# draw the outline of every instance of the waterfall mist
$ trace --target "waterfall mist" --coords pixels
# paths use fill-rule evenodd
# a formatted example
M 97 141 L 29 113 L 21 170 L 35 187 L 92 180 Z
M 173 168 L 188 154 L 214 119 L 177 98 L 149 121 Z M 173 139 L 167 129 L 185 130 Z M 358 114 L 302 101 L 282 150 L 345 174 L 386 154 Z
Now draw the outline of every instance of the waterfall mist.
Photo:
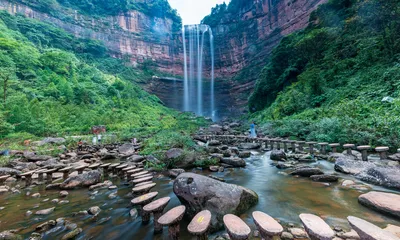
M 184 56 L 184 78 L 183 111 L 190 111 L 195 113 L 199 116 L 208 116 L 212 118 L 212 120 L 216 120 L 217 116 L 215 108 L 215 98 L 214 67 L 214 37 L 211 28 L 207 25 L 187 25 L 182 28 L 182 32 Z M 203 68 L 204 60 L 204 52 L 205 46 L 204 46 L 206 34 L 207 32 L 209 36 L 211 63 L 210 70 L 212 71 L 208 74 L 209 78 L 210 91 L 207 91 L 209 96 L 205 96 L 204 86 L 203 82 L 209 82 L 203 77 L 204 72 Z M 210 106 L 204 107 L 205 98 L 210 99 Z

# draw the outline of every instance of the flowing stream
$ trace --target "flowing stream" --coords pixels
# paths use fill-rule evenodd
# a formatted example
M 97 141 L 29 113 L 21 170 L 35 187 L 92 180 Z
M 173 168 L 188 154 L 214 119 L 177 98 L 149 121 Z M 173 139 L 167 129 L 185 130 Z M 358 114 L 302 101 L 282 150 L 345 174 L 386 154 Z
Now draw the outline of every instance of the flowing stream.
M 33 231 L 36 226 L 48 220 L 54 220 L 62 216 L 84 230 L 78 239 L 128 239 L 168 239 L 167 230 L 161 235 L 153 235 L 153 222 L 146 225 L 141 224 L 140 217 L 134 220 L 129 216 L 131 196 L 129 194 L 132 187 L 126 185 L 126 181 L 121 181 L 116 178 L 111 178 L 114 184 L 118 186 L 118 190 L 98 190 L 98 194 L 91 196 L 87 189 L 69 191 L 70 195 L 66 199 L 70 201 L 67 205 L 60 205 L 51 203 L 52 199 L 58 198 L 59 191 L 44 191 L 44 186 L 23 189 L 20 194 L 8 194 L 0 195 L 0 207 L 4 207 L 0 212 L 0 231 L 13 229 L 24 228 L 20 233 L 27 239 Z M 227 183 L 234 183 L 254 190 L 259 196 L 259 203 L 254 207 L 241 216 L 254 231 L 255 227 L 251 217 L 251 212 L 255 210 L 263 211 L 280 220 L 282 224 L 292 223 L 296 226 L 300 226 L 299 213 L 312 213 L 324 217 L 330 226 L 338 226 L 348 230 L 349 228 L 345 217 L 352 215 L 363 218 L 384 228 L 388 223 L 400 225 L 400 222 L 394 219 L 380 214 L 362 206 L 358 203 L 357 198 L 363 191 L 342 188 L 339 183 L 328 186 L 320 183 L 315 183 L 306 178 L 297 178 L 287 175 L 282 171 L 271 165 L 272 161 L 269 158 L 269 153 L 263 153 L 247 159 L 248 167 L 240 169 L 227 169 L 221 173 L 212 173 L 207 170 L 192 169 L 193 172 L 206 175 L 214 175 L 225 179 Z M 160 174 L 155 179 L 157 186 L 152 190 L 159 192 L 158 198 L 168 196 L 172 198 L 166 210 L 181 204 L 172 191 L 173 180 Z M 99 206 L 102 210 L 96 221 L 89 216 L 73 216 L 74 212 L 85 210 L 93 206 Z M 46 234 L 43 239 L 59 239 L 69 231 L 62 227 L 56 227 Z M 28 210 L 33 212 L 56 206 L 55 212 L 47 216 L 24 216 Z M 333 172 L 333 164 L 325 161 L 318 161 L 315 165 L 327 173 Z M 181 239 L 196 239 L 187 234 L 186 227 L 191 219 L 184 219 L 181 224 Z M 27 197 L 27 192 L 35 193 L 39 192 L 42 196 L 38 198 Z M 109 199 L 108 195 L 116 191 L 118 197 L 114 199 Z M 369 186 L 373 189 L 380 191 L 389 191 L 389 190 L 374 186 Z M 343 175 L 342 178 L 354 180 L 351 176 Z M 43 199 L 50 199 L 44 203 Z

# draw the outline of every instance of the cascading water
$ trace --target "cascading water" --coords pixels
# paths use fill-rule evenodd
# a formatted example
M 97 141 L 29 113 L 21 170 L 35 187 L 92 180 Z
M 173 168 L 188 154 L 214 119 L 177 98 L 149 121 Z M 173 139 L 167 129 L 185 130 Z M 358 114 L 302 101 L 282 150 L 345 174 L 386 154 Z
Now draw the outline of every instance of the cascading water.
M 210 116 L 214 120 L 216 120 L 214 81 L 214 46 L 213 41 L 214 39 L 212 31 L 210 27 L 206 25 L 187 25 L 182 28 L 182 30 L 184 57 L 184 92 L 183 101 L 184 111 L 190 111 L 195 113 L 200 116 Z M 203 55 L 205 38 L 207 32 L 209 33 L 210 41 L 211 70 L 210 77 L 210 96 L 204 96 L 203 73 L 204 53 Z M 204 99 L 210 97 L 210 107 L 206 112 L 204 105 Z M 189 49 L 187 49 L 187 44 L 189 45 Z

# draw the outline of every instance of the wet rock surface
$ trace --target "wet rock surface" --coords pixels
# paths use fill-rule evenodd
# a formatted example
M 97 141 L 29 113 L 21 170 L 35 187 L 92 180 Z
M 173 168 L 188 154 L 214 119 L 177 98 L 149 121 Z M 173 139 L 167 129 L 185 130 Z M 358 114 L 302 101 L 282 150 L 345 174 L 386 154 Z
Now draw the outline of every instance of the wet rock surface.
M 61 189 L 65 189 L 65 190 L 78 188 L 87 187 L 99 183 L 101 179 L 101 173 L 98 171 L 91 171 L 75 176 L 71 177 L 65 180 L 60 186 Z
M 175 180 L 173 188 L 174 192 L 181 202 L 186 206 L 188 214 L 192 217 L 197 213 L 203 210 L 209 210 L 212 214 L 211 226 L 214 231 L 222 227 L 222 219 L 225 214 L 232 213 L 238 214 L 243 213 L 258 202 L 258 197 L 256 193 L 251 190 L 236 185 L 224 183 L 204 176 L 191 173 L 183 173 Z
M 379 212 L 394 216 L 398 219 L 400 219 L 400 195 L 391 193 L 377 192 L 373 191 L 368 193 L 359 196 L 358 201 L 363 205 L 373 209 Z

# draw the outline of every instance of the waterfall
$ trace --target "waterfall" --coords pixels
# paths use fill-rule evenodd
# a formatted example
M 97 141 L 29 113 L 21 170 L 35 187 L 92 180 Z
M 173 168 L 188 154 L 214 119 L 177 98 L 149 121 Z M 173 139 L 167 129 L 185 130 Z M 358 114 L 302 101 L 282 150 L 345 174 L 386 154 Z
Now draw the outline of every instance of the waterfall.
M 184 83 L 183 110 L 194 112 L 199 116 L 210 116 L 214 121 L 216 117 L 215 104 L 214 79 L 214 46 L 213 42 L 214 38 L 210 27 L 206 25 L 185 25 L 182 30 L 184 58 Z M 211 72 L 209 73 L 210 79 L 210 89 L 209 96 L 205 96 L 205 93 L 203 83 L 205 80 L 203 76 L 204 72 L 203 68 L 204 60 L 204 47 L 206 33 L 208 33 L 210 37 L 210 44 Z M 210 109 L 205 109 L 204 103 L 207 98 L 210 98 Z M 187 44 L 189 45 L 189 49 L 187 49 Z

